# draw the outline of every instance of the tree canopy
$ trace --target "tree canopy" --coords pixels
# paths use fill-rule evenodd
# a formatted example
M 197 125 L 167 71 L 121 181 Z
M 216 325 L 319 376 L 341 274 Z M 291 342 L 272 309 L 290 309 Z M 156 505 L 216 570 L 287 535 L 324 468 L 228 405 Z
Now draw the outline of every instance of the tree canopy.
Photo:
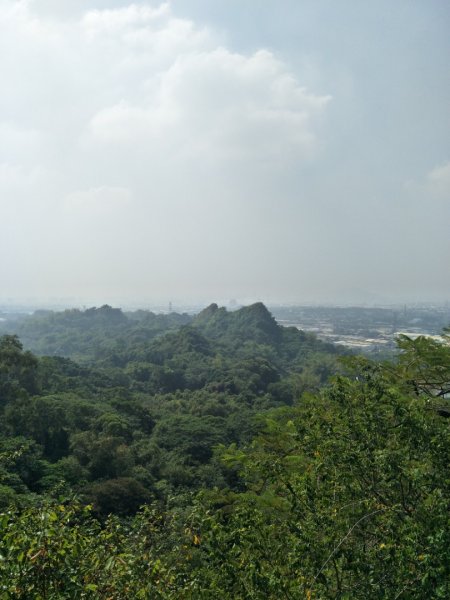
M 359 356 L 339 356 L 333 349 L 302 332 L 280 328 L 261 304 L 231 314 L 213 305 L 196 318 L 143 344 L 134 337 L 117 347 L 115 361 L 104 358 L 79 362 L 66 358 L 33 356 L 13 335 L 0 339 L 1 438 L 0 452 L 0 598 L 110 598 L 338 599 L 447 598 L 450 560 L 448 459 L 449 443 L 450 338 L 447 331 L 441 339 L 401 337 L 396 361 L 380 364 Z

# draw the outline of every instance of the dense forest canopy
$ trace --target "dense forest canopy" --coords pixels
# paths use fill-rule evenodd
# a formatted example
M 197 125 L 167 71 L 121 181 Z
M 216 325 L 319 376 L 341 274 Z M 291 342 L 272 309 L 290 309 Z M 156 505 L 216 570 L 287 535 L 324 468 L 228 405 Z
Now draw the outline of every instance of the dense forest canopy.
M 447 598 L 449 531 L 448 455 L 449 447 L 450 341 L 447 334 L 441 340 L 400 338 L 398 360 L 383 365 L 356 357 L 297 329 L 280 327 L 262 303 L 229 312 L 213 304 L 196 316 L 126 313 L 108 306 L 84 311 L 41 312 L 19 322 L 16 330 L 0 338 L 0 598 L 17 598 Z
M 295 329 L 280 327 L 261 303 L 230 312 L 213 304 L 195 317 L 175 314 L 159 315 L 144 311 L 127 314 L 108 306 L 57 313 L 41 311 L 19 322 L 16 329 L 21 338 L 11 334 L 2 337 L 0 349 L 2 376 L 0 386 L 2 419 L 0 444 L 5 448 L 22 448 L 19 462 L 27 466 L 12 468 L 18 484 L 4 478 L 0 505 L 5 506 L 13 497 L 19 504 L 28 502 L 31 494 L 51 494 L 54 487 L 75 491 L 90 500 L 99 512 L 133 513 L 144 500 L 163 498 L 173 489 L 189 489 L 225 483 L 223 469 L 214 462 L 213 449 L 219 444 L 247 442 L 255 432 L 255 414 L 283 404 L 291 404 L 301 391 L 318 389 L 337 368 L 337 349 Z M 22 341 L 42 357 L 23 350 Z M 123 503 L 117 501 L 118 493 L 127 498 Z M 129 488 L 136 497 L 131 502 Z M 110 490 L 115 500 L 107 499 Z

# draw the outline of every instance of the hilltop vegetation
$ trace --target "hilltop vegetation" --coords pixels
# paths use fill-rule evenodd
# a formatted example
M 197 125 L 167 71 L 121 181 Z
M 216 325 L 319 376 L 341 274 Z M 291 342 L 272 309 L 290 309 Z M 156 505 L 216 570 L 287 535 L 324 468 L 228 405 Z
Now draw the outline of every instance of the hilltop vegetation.
M 230 313 L 214 304 L 195 317 L 172 315 L 160 320 L 147 313 L 131 316 L 107 307 L 84 312 L 38 315 L 21 324 L 24 339 L 33 340 L 57 321 L 59 330 L 46 343 L 54 345 L 73 336 L 76 342 L 67 356 L 38 356 L 23 348 L 18 338 L 11 334 L 0 339 L 0 511 L 0 598 L 86 598 L 287 599 L 447 598 L 449 554 L 448 399 L 450 392 L 450 339 L 401 338 L 398 362 L 381 365 L 359 357 L 339 356 L 335 348 L 292 328 L 280 328 L 261 303 Z
M 33 315 L 17 318 L 13 321 L 0 323 L 0 327 L 6 332 L 18 335 L 25 347 L 39 355 L 62 356 L 85 362 L 95 361 L 112 355 L 123 346 L 142 344 L 146 344 L 160 334 L 188 323 L 191 319 L 187 314 L 157 315 L 148 311 L 138 311 L 126 314 L 119 309 L 105 305 L 99 308 L 94 307 L 86 310 L 73 309 L 57 312 L 42 310 L 36 311 Z
M 5 506 L 12 500 L 21 505 L 28 504 L 33 495 L 52 495 L 74 491 L 93 503 L 97 513 L 131 514 L 144 502 L 204 486 L 224 485 L 226 480 L 222 467 L 213 459 L 213 448 L 219 444 L 247 442 L 256 429 L 255 414 L 277 406 L 291 403 L 301 390 L 318 388 L 337 367 L 335 348 L 295 330 L 281 328 L 261 303 L 231 313 L 212 305 L 194 318 L 183 315 L 156 315 L 144 312 L 128 315 L 110 307 L 58 313 L 39 313 L 19 323 L 18 330 L 29 347 L 50 354 L 61 348 L 63 356 L 37 356 L 23 349 L 19 339 L 10 334 L 1 340 L 0 359 L 4 373 L 0 382 L 2 420 L 0 450 L 20 453 L 3 478 L 0 506 Z

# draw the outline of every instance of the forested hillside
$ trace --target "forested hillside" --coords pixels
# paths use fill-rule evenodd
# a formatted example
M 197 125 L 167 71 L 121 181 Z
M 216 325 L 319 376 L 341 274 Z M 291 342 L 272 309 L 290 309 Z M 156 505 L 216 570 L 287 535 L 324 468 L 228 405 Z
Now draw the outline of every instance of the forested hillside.
M 189 323 L 191 317 L 174 313 L 167 315 L 157 314 L 147 311 L 136 311 L 132 313 L 124 313 L 119 309 L 105 305 L 99 308 L 94 307 L 86 310 L 73 309 L 60 312 L 40 310 L 29 316 L 24 316 L 0 323 L 0 331 L 17 334 L 26 348 L 40 355 L 61 356 L 73 358 L 83 362 L 92 361 L 111 356 L 125 346 L 134 346 L 147 343 L 160 334 Z
M 213 448 L 219 444 L 247 442 L 256 430 L 255 414 L 280 405 L 291 404 L 302 391 L 318 389 L 337 368 L 336 349 L 294 329 L 281 328 L 261 303 L 230 313 L 213 304 L 193 319 L 183 315 L 125 314 L 108 306 L 84 311 L 37 314 L 21 322 L 17 329 L 27 346 L 44 353 L 54 354 L 58 348 L 64 356 L 37 356 L 23 349 L 21 340 L 13 335 L 3 337 L 0 344 L 1 377 L 0 384 L 2 418 L 0 452 L 12 452 L 17 458 L 10 462 L 2 481 L 0 505 L 5 507 L 13 500 L 20 505 L 28 504 L 34 496 L 76 492 L 92 503 L 99 514 L 132 514 L 144 502 L 204 486 L 225 485 L 226 479 L 222 468 L 213 458 Z
M 213 304 L 194 318 L 182 315 L 125 314 L 111 307 L 35 315 L 20 324 L 23 342 L 11 333 L 0 338 L 0 598 L 97 598 L 108 599 L 163 598 L 263 599 L 376 598 L 448 598 L 449 535 L 448 523 L 449 495 L 448 465 L 449 449 L 450 339 L 401 338 L 397 363 L 379 364 L 347 355 L 294 328 L 280 328 L 262 303 L 231 312 Z M 37 356 L 28 347 L 43 353 L 65 347 L 64 356 Z

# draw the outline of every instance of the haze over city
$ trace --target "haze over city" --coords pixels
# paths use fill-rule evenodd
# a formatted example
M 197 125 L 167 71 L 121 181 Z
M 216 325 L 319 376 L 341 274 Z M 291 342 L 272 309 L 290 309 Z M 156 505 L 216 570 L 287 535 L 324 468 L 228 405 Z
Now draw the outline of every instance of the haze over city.
M 450 7 L 446 0 L 378 2 L 316 0 L 248 1 L 173 0 L 165 3 L 104 0 L 0 0 L 0 280 L 0 300 L 71 298 L 88 302 L 206 302 L 218 299 L 277 302 L 443 302 L 450 299 L 450 86 L 448 74 Z

